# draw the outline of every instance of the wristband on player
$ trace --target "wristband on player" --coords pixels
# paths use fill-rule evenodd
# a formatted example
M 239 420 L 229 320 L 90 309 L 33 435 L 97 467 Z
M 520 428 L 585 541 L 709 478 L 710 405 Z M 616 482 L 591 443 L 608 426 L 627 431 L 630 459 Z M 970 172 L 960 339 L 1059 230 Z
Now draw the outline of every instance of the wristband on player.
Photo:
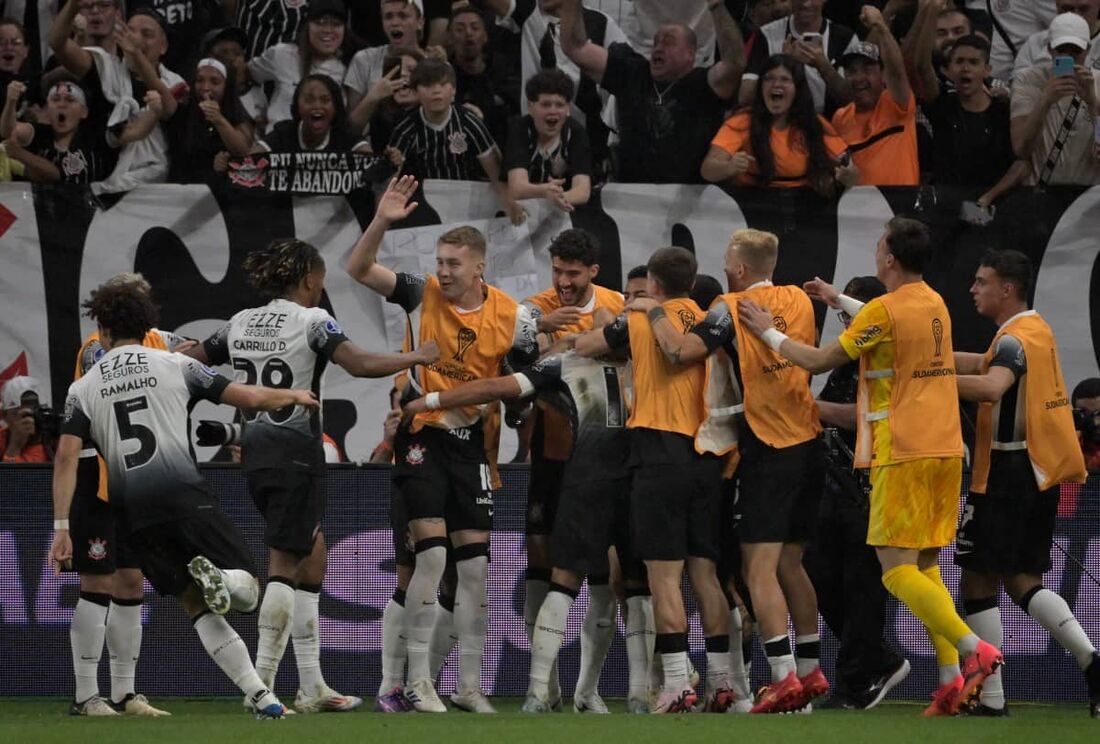
M 69 519 L 65 518 L 66 519 L 55 519 L 53 523 L 53 528 L 55 531 L 64 530 L 69 530 Z
M 761 334 L 760 339 L 776 352 L 779 352 L 781 344 L 788 339 L 788 336 L 774 328 L 769 328 Z
M 839 294 L 837 300 L 841 310 L 854 318 L 865 303 L 844 294 Z
M 428 410 L 436 410 L 440 408 L 440 392 L 431 392 L 426 395 L 425 400 L 425 408 Z
M 667 316 L 665 309 L 661 306 L 657 306 L 648 311 L 647 315 L 651 323 L 656 323 L 658 320 Z

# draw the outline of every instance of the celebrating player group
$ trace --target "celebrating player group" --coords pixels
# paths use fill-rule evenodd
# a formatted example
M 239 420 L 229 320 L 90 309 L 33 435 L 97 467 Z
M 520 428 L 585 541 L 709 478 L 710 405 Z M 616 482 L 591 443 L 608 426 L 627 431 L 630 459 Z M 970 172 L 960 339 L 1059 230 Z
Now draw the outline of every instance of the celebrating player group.
M 70 630 L 75 677 L 74 716 L 167 715 L 133 688 L 141 641 L 142 579 L 178 598 L 212 660 L 244 694 L 244 705 L 258 717 L 355 710 L 363 699 L 331 689 L 320 670 L 318 602 L 326 570 L 324 458 L 320 414 L 321 382 L 329 361 L 357 377 L 397 377 L 403 416 L 393 446 L 392 524 L 398 583 L 383 615 L 382 672 L 375 711 L 447 713 L 435 686 L 441 665 L 457 642 L 460 667 L 450 709 L 493 714 L 480 677 L 488 620 L 487 581 L 499 430 L 505 418 L 531 455 L 524 613 L 532 652 L 524 714 L 551 714 L 563 707 L 557 660 L 571 607 L 583 587 L 589 595 L 572 709 L 579 713 L 609 713 L 597 686 L 621 607 L 630 672 L 626 711 L 651 714 L 809 712 L 831 688 L 820 668 L 818 597 L 802 556 L 813 541 L 827 470 L 822 424 L 853 432 L 852 462 L 866 484 L 866 543 L 878 558 L 882 585 L 922 622 L 936 651 L 940 682 L 924 715 L 1005 715 L 1000 588 L 1074 656 L 1087 682 L 1091 716 L 1100 718 L 1100 657 L 1061 597 L 1041 584 L 1049 564 L 1060 483 L 1085 479 L 1053 333 L 1028 303 L 1033 276 L 1028 258 L 1010 249 L 985 254 L 971 288 L 977 311 L 999 327 L 985 354 L 954 352 L 948 307 L 922 276 L 934 253 L 928 228 L 912 219 L 892 218 L 873 251 L 879 293 L 864 304 L 816 278 L 801 287 L 772 284 L 780 248 L 777 236 L 750 228 L 733 233 L 724 257 L 728 293 L 698 273 L 691 251 L 663 246 L 629 276 L 623 294 L 598 285 L 600 246 L 584 229 L 566 229 L 551 242 L 553 287 L 520 303 L 485 282 L 487 240 L 475 227 L 452 228 L 438 239 L 435 274 L 398 273 L 376 262 L 385 233 L 415 210 L 416 180 L 394 178 L 346 263 L 352 277 L 407 313 L 406 341 L 400 354 L 359 349 L 321 304 L 326 267 L 317 249 L 299 240 L 281 240 L 249 255 L 244 265 L 266 306 L 243 310 L 201 344 L 160 331 L 150 288 L 139 275 L 120 275 L 94 290 L 84 307 L 99 329 L 80 350 L 55 463 L 53 564 L 80 573 L 80 595 Z M 241 460 L 250 493 L 265 523 L 269 575 L 262 595 L 250 551 L 198 471 L 189 440 L 189 410 L 199 398 L 236 407 L 242 414 Z M 820 402 L 810 392 L 811 375 L 858 364 L 854 403 Z M 970 489 L 958 529 L 963 458 L 959 400 L 979 404 Z M 686 571 L 700 616 L 706 654 L 703 680 L 691 663 L 681 582 Z M 910 672 L 903 658 L 875 672 L 857 707 L 873 707 Z M 941 578 L 937 553 L 957 539 L 964 617 Z M 291 707 L 275 696 L 276 672 L 291 639 L 300 681 Z M 840 311 L 848 326 L 837 339 L 817 345 L 814 300 Z M 223 615 L 257 610 L 259 637 L 255 660 Z M 754 693 L 749 682 L 754 632 L 769 662 L 770 682 Z M 112 691 L 101 698 L 95 676 L 106 640 Z

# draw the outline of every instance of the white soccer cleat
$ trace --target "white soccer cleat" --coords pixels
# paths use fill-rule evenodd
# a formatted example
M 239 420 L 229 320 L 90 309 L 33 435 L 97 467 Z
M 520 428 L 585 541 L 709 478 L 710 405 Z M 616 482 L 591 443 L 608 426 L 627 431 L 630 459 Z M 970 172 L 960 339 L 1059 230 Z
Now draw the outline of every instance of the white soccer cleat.
M 112 703 L 112 707 L 121 712 L 127 715 L 148 716 L 152 717 L 167 716 L 172 715 L 169 712 L 153 707 L 145 696 L 141 694 L 129 693 L 122 702 L 116 704 Z
M 551 707 L 548 703 L 541 700 L 536 696 L 532 694 L 528 694 L 523 704 L 520 709 L 520 713 L 527 714 L 547 714 L 551 712 Z
M 416 711 L 424 713 L 446 713 L 447 709 L 439 697 L 430 678 L 422 678 L 408 684 L 405 689 L 406 698 L 411 702 Z
M 243 707 L 258 718 L 264 717 L 259 715 L 264 704 L 269 705 L 273 702 L 279 702 L 274 693 L 267 689 L 261 691 L 251 698 L 246 694 L 243 699 Z M 298 712 L 284 704 L 281 716 L 294 715 Z
M 112 716 L 117 716 L 122 715 L 112 707 L 109 702 L 97 696 L 94 696 L 81 703 L 73 702 L 70 707 L 70 715 L 77 716 L 101 717 Z
M 574 695 L 573 704 L 574 713 L 597 714 L 609 714 L 610 712 L 606 704 L 596 691 L 588 695 Z
M 638 697 L 632 697 L 627 699 L 627 712 L 631 714 L 644 714 L 648 715 L 650 712 L 650 704 L 648 700 Z
M 362 706 L 363 702 L 362 698 L 349 695 L 343 695 L 329 688 L 325 687 L 318 696 L 310 696 L 300 689 L 295 697 L 294 708 L 301 713 L 344 712 L 352 711 Z
M 753 700 L 746 698 L 737 698 L 725 713 L 730 714 L 748 714 L 751 712 L 753 705 Z
M 494 714 L 497 712 L 490 702 L 487 696 L 480 690 L 476 690 L 467 692 L 458 691 L 450 697 L 451 704 L 458 709 L 468 712 L 483 714 Z
M 203 556 L 195 556 L 188 565 L 188 572 L 198 587 L 205 603 L 212 613 L 224 615 L 229 611 L 231 604 L 231 596 L 221 571 L 210 560 Z

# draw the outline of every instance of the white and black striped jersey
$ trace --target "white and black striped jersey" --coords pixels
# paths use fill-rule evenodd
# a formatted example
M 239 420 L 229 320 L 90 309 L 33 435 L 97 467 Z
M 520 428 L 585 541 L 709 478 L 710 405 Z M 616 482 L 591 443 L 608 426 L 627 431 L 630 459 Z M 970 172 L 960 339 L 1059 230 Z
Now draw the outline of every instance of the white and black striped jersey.
M 570 421 L 573 435 L 572 452 L 565 469 L 563 484 L 582 481 L 619 479 L 626 476 L 629 451 L 625 425 L 628 415 L 624 385 L 625 363 L 585 358 L 571 352 L 549 355 L 513 376 L 527 394 L 532 390 L 544 401 L 566 415 Z
M 323 308 L 307 308 L 287 299 L 277 299 L 264 306 L 239 312 L 217 332 L 202 343 L 210 364 L 233 364 L 235 381 L 265 387 L 310 390 L 320 399 L 323 373 L 336 348 L 347 339 L 336 320 Z M 247 470 L 266 468 L 295 468 L 322 469 L 324 464 L 320 413 L 296 406 L 247 414 L 242 436 L 242 465 Z
M 197 510 L 215 508 L 215 502 L 195 463 L 189 437 L 189 411 L 197 400 L 204 399 L 217 403 L 231 381 L 193 359 L 170 352 L 134 344 L 110 349 L 69 388 L 61 431 L 91 441 L 107 464 L 112 505 L 123 510 L 128 526 L 133 529 L 189 516 Z
M 407 171 L 421 178 L 433 178 L 451 180 L 485 180 L 485 173 L 477 158 L 487 155 L 497 147 L 492 135 L 481 119 L 467 109 L 452 106 L 447 120 L 440 125 L 434 125 L 425 120 L 420 108 L 414 109 L 396 125 L 389 143 L 402 153 L 408 162 Z
M 293 42 L 301 26 L 305 23 L 308 7 L 307 0 L 239 0 L 237 7 L 237 24 L 245 33 L 248 39 L 248 45 L 245 51 L 246 60 L 260 55 L 270 47 L 283 42 Z

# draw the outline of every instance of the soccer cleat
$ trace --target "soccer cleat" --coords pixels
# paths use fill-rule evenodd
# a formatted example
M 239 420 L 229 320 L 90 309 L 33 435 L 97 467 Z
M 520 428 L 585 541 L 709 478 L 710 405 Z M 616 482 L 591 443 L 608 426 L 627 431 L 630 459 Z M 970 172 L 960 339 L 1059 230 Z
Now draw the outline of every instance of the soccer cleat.
M 907 659 L 902 659 L 896 668 L 880 677 L 861 694 L 862 699 L 867 702 L 860 706 L 863 710 L 868 710 L 878 705 L 891 690 L 907 678 L 911 671 L 911 665 Z
M 630 714 L 650 714 L 650 707 L 649 702 L 645 699 L 637 697 L 632 697 L 627 699 L 627 712 Z
M 1095 719 L 1100 719 L 1100 653 L 1094 652 L 1092 660 L 1090 664 L 1085 670 L 1085 674 L 1087 685 L 1090 709 L 1090 716 Z
M 188 572 L 199 588 L 206 606 L 215 614 L 224 615 L 229 611 L 231 603 L 231 596 L 221 571 L 208 559 L 203 556 L 195 556 L 188 565 Z
M 799 678 L 802 688 L 802 693 L 800 697 L 792 706 L 791 711 L 798 711 L 803 709 L 810 705 L 811 701 L 827 693 L 829 689 L 829 684 L 819 666 L 806 675 Z
M 520 713 L 527 714 L 547 714 L 551 712 L 551 706 L 547 703 L 541 700 L 536 696 L 532 694 L 528 694 L 523 704 L 520 709 Z
M 326 687 L 319 696 L 308 696 L 300 689 L 295 696 L 294 708 L 301 713 L 336 712 L 345 712 L 354 710 L 362 706 L 363 700 L 357 696 L 343 695 Z
M 559 713 L 563 711 L 563 700 L 560 694 L 549 703 L 550 712 Z
M 385 693 L 376 697 L 374 708 L 374 712 L 389 713 L 403 713 L 410 712 L 414 710 L 412 706 L 406 698 L 402 687 L 398 686 Z
M 293 712 L 281 703 L 275 702 L 261 708 L 257 708 L 255 712 L 255 718 L 258 720 L 263 720 L 280 719 Z
M 610 712 L 606 704 L 597 692 L 594 692 L 589 695 L 574 695 L 573 704 L 573 709 L 575 713 L 597 714 L 609 714 Z
M 167 716 L 171 715 L 169 712 L 155 708 L 150 704 L 145 696 L 140 694 L 128 693 L 121 702 L 116 703 L 112 701 L 110 704 L 118 712 L 130 715 L 147 716 L 155 717 L 160 716 Z
M 965 710 L 965 714 L 969 716 L 984 717 L 1008 717 L 1009 715 L 1007 704 L 1001 708 L 995 708 L 979 703 Z
M 703 712 L 708 713 L 726 713 L 731 709 L 736 700 L 736 696 L 733 690 L 729 686 L 725 686 L 706 691 L 707 692 L 703 708 Z
M 985 679 L 1003 665 L 1003 657 L 1000 650 L 988 642 L 979 640 L 977 648 L 963 661 L 962 672 L 964 679 L 964 686 L 958 698 L 954 712 L 958 712 L 963 706 L 968 706 L 976 701 Z
M 430 678 L 424 678 L 412 682 L 405 688 L 405 695 L 416 711 L 424 713 L 447 713 L 447 708 L 440 699 Z
M 753 701 L 746 698 L 736 698 L 731 706 L 726 712 L 728 714 L 747 714 L 751 713 L 753 706 Z
M 110 716 L 116 716 L 121 715 L 106 701 L 98 696 L 94 696 L 84 701 L 79 703 L 75 701 L 71 703 L 69 713 L 73 716 L 87 716 L 91 717 Z
M 758 692 L 755 703 L 750 712 L 754 714 L 781 713 L 793 710 L 803 694 L 802 685 L 795 671 L 791 671 L 782 681 L 764 687 Z
M 467 692 L 458 691 L 450 697 L 450 701 L 455 708 L 468 712 L 483 714 L 494 714 L 497 712 L 490 702 L 484 692 L 479 689 Z
M 697 696 L 693 687 L 686 686 L 679 690 L 662 690 L 659 695 L 656 704 L 650 712 L 654 714 L 666 714 L 689 713 L 694 711 L 694 706 L 697 700 Z
M 941 685 L 933 695 L 932 703 L 924 710 L 923 715 L 927 717 L 950 716 L 955 715 L 959 707 L 959 699 L 964 686 L 964 681 L 961 674 L 950 683 Z

